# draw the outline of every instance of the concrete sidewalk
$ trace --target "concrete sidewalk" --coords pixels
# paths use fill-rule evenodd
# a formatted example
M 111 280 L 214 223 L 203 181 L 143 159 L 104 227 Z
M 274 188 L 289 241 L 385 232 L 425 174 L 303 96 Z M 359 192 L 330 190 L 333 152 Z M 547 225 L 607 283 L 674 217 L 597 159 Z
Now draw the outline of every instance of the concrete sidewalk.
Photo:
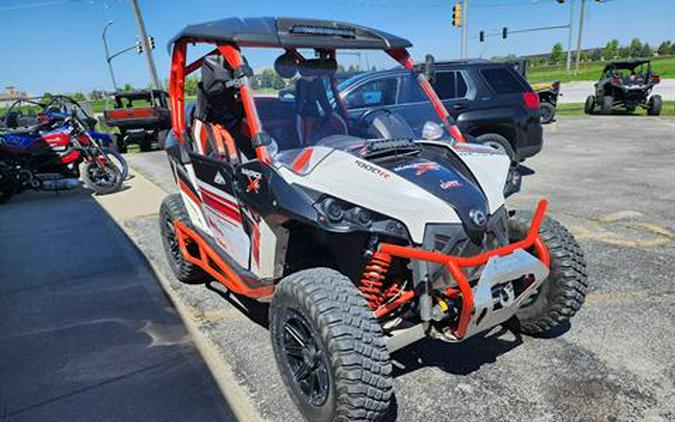
M 46 193 L 25 193 L 0 206 L 0 421 L 231 421 L 235 418 L 174 309 L 160 288 L 145 259 L 109 216 L 86 191 L 80 190 L 57 195 Z

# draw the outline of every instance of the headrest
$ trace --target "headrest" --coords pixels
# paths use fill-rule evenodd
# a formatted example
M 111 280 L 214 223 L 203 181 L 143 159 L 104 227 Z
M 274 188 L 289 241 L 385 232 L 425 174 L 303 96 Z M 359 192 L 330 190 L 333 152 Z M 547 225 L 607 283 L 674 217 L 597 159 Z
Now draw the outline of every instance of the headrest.
M 286 52 L 277 58 L 274 63 L 274 68 L 277 74 L 284 79 L 288 79 L 292 78 L 296 75 L 298 67 L 298 62 L 295 56 L 291 52 Z
M 307 59 L 301 62 L 298 67 L 301 76 L 318 76 L 334 74 L 337 70 L 337 64 L 336 60 L 332 59 Z
M 212 55 L 206 57 L 201 68 L 201 78 L 202 88 L 205 93 L 210 96 L 223 94 L 226 88 L 225 84 L 229 81 L 233 79 L 232 72 L 225 65 L 224 58 L 219 55 Z

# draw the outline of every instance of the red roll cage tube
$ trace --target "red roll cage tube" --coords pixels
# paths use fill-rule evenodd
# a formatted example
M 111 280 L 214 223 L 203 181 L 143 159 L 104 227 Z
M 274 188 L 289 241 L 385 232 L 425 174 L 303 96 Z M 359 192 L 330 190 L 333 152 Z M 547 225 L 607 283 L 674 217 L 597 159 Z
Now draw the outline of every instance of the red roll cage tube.
M 243 63 L 241 53 L 238 47 L 231 44 L 217 44 L 215 49 L 191 63 L 187 65 L 187 45 L 201 40 L 182 39 L 177 41 L 173 46 L 169 86 L 172 114 L 172 126 L 175 134 L 182 144 L 185 140 L 185 78 L 202 66 L 205 57 L 212 54 L 220 53 L 232 69 L 238 69 Z M 458 142 L 465 142 L 465 139 L 447 111 L 426 77 L 423 73 L 419 73 L 417 79 L 420 86 L 432 103 L 437 114 L 452 137 Z M 262 125 L 259 118 L 247 76 L 242 76 L 242 80 L 239 86 L 240 94 L 248 124 L 249 133 L 253 139 L 262 132 Z M 406 49 L 394 49 L 385 51 L 406 69 L 413 71 L 414 67 L 414 62 Z M 254 146 L 257 159 L 265 163 L 270 163 L 270 156 L 265 145 Z M 294 49 L 287 49 L 298 57 L 303 57 Z M 328 50 L 329 57 L 335 57 L 335 50 Z M 331 80 L 332 88 L 335 89 L 336 80 Z M 342 113 L 344 105 L 339 103 Z

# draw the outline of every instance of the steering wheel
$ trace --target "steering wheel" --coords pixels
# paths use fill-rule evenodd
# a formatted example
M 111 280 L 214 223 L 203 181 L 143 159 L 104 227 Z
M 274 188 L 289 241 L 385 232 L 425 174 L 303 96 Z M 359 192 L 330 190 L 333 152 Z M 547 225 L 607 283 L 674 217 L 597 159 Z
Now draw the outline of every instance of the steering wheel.
M 385 114 L 390 115 L 394 113 L 393 111 L 385 107 L 377 107 L 369 110 L 362 114 L 357 120 L 355 124 L 355 126 L 361 128 L 367 120 L 369 118 L 375 114 L 380 112 L 384 112 Z

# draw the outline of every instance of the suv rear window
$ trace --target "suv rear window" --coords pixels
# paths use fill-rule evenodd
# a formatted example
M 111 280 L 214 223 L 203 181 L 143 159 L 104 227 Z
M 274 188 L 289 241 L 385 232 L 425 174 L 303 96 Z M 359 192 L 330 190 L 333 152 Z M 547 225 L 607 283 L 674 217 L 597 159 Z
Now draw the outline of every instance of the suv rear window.
M 436 80 L 433 86 L 439 97 L 442 100 L 465 97 L 467 90 L 467 85 L 461 73 L 455 72 L 437 72 L 436 76 Z
M 527 87 L 508 70 L 504 68 L 491 68 L 480 70 L 483 77 L 486 81 L 489 84 L 496 94 L 502 94 L 523 93 L 527 91 Z

